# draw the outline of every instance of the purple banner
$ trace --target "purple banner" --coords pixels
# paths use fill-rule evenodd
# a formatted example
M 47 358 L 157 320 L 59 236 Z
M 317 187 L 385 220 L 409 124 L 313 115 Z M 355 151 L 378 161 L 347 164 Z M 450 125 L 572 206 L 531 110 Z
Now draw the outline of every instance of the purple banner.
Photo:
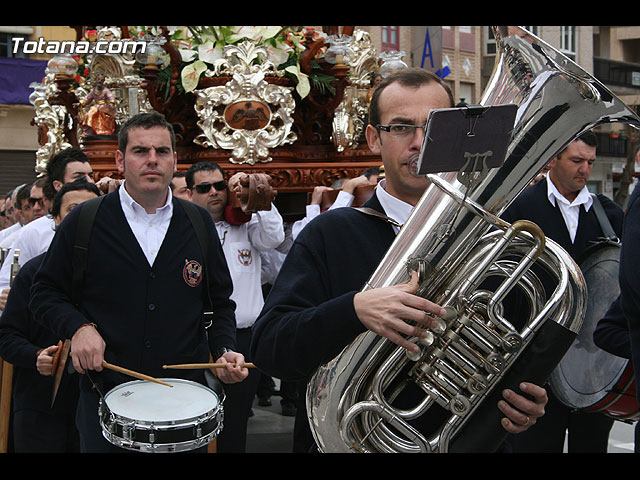
M 34 90 L 28 86 L 33 82 L 41 82 L 44 77 L 47 62 L 43 60 L 22 59 L 14 58 L 0 58 L 0 104 L 23 104 L 30 105 L 29 96 Z

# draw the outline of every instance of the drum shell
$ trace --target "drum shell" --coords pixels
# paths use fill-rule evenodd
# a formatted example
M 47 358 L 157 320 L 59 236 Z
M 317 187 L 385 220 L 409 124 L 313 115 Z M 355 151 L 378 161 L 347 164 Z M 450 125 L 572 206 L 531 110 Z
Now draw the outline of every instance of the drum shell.
M 595 245 L 585 252 L 579 262 L 589 293 L 586 315 L 581 329 L 576 339 L 550 377 L 550 385 L 553 392 L 563 404 L 578 411 L 595 413 L 599 412 L 616 419 L 630 419 L 640 417 L 640 408 L 636 399 L 633 369 L 630 359 L 619 357 L 603 350 L 594 344 L 593 334 L 599 320 L 604 317 L 611 305 L 620 293 L 618 280 L 620 244 L 616 242 L 603 242 Z
M 207 406 L 198 414 L 168 419 L 139 418 L 143 415 L 132 415 L 128 412 L 123 412 L 121 407 L 109 407 L 109 400 L 115 395 L 121 392 L 129 392 L 143 385 L 155 388 L 156 384 L 137 380 L 120 385 L 108 392 L 100 402 L 99 415 L 103 436 L 112 444 L 128 450 L 144 452 L 162 453 L 190 451 L 205 446 L 219 434 L 223 426 L 223 407 L 219 395 L 212 390 L 198 383 L 182 379 L 161 379 L 179 388 L 195 389 L 211 400 L 211 404 Z M 159 386 L 159 388 L 171 389 L 165 386 Z M 162 395 L 160 390 L 157 395 Z M 168 389 L 165 393 L 170 394 Z

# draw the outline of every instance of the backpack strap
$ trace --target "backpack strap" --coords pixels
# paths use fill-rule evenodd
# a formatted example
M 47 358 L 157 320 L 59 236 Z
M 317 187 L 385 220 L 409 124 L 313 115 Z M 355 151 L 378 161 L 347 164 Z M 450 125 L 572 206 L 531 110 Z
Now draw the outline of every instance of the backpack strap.
M 204 316 L 205 324 L 205 328 L 207 328 L 211 325 L 213 312 L 212 313 L 213 305 L 210 294 L 209 281 L 207 269 L 209 254 L 209 249 L 208 236 L 203 219 L 196 206 L 192 202 L 176 197 L 175 197 L 183 207 L 189 218 L 193 226 L 204 257 L 204 261 L 203 270 L 205 278 L 206 292 L 206 297 L 208 301 L 208 308 L 205 308 Z
M 75 243 L 73 247 L 72 258 L 73 277 L 72 282 L 72 303 L 77 306 L 79 303 L 79 296 L 81 291 L 88 260 L 88 243 L 95 217 L 104 197 L 105 196 L 101 196 L 84 202 L 78 207 L 81 209 L 76 232 Z

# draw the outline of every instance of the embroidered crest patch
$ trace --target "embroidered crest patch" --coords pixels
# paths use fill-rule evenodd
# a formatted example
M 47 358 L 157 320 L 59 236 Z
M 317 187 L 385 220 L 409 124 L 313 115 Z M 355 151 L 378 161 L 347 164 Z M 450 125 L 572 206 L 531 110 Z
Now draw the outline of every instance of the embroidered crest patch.
M 183 270 L 183 277 L 188 286 L 195 287 L 200 283 L 202 276 L 202 265 L 198 262 L 194 260 L 188 261 L 190 260 L 185 259 L 185 266 Z
M 251 265 L 252 261 L 252 251 L 249 249 L 239 249 L 238 252 L 238 257 L 237 257 L 241 265 L 246 266 L 247 266 Z

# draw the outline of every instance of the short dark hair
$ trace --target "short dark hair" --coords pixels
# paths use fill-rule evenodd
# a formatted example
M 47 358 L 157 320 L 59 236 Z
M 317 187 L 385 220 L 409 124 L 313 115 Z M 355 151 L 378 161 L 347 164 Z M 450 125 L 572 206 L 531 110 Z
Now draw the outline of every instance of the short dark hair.
M 186 180 L 187 188 L 192 189 L 194 186 L 194 176 L 196 172 L 203 171 L 215 171 L 217 170 L 221 172 L 224 179 L 225 175 L 224 170 L 220 166 L 220 165 L 212 161 L 203 161 L 193 164 L 186 172 L 185 178 Z
M 370 167 L 363 171 L 362 175 L 368 178 L 373 175 L 379 175 L 380 171 L 380 168 L 378 167 Z
M 59 152 L 50 159 L 47 163 L 46 170 L 46 174 L 50 182 L 57 180 L 63 183 L 67 164 L 71 162 L 78 162 L 89 163 L 90 161 L 86 154 L 79 147 L 69 147 Z
M 64 183 L 64 178 L 67 166 L 69 163 L 74 162 L 91 163 L 86 154 L 79 147 L 69 147 L 59 152 L 48 161 L 46 167 L 46 172 L 47 182 L 42 186 L 43 190 L 43 194 L 47 199 L 52 200 L 56 194 L 56 190 L 53 186 L 53 181 L 57 180 Z
M 172 177 L 172 179 L 170 183 L 170 187 L 172 191 L 175 189 L 175 185 L 173 181 L 173 179 L 178 178 L 182 178 L 186 177 L 186 171 L 178 171 L 180 172 L 175 172 Z
M 93 183 L 89 182 L 84 178 L 80 178 L 72 182 L 64 184 L 54 196 L 50 212 L 52 216 L 59 216 L 61 211 L 62 201 L 65 194 L 71 191 L 85 190 L 100 196 L 101 194 L 97 186 Z
M 33 182 L 32 187 L 44 188 L 45 186 L 48 182 L 48 177 L 44 176 L 40 176 L 42 177 L 39 177 Z
M 22 206 L 22 201 L 26 199 L 27 201 L 30 197 L 30 191 L 33 183 L 29 183 L 21 186 L 18 190 L 16 194 L 15 202 L 14 203 L 14 207 L 19 210 Z
M 581 134 L 557 153 L 556 157 L 560 157 L 564 152 L 569 145 L 574 142 L 579 140 L 583 142 L 587 145 L 591 147 L 595 147 L 597 150 L 598 144 L 598 140 L 597 136 L 593 131 L 589 130 Z
M 394 83 L 399 83 L 404 86 L 408 87 L 417 88 L 427 84 L 434 83 L 441 85 L 444 89 L 449 97 L 451 107 L 454 107 L 454 99 L 450 87 L 439 77 L 430 71 L 420 68 L 410 68 L 397 71 L 382 80 L 382 81 L 374 91 L 370 104 L 369 115 L 369 123 L 376 128 L 380 121 L 379 98 L 385 88 Z
M 147 129 L 154 127 L 165 127 L 169 132 L 171 139 L 172 150 L 175 152 L 176 148 L 176 139 L 175 132 L 172 125 L 167 121 L 163 115 L 155 111 L 150 112 L 137 114 L 127 120 L 122 126 L 119 131 L 118 138 L 118 148 L 124 155 L 128 142 L 128 137 L 130 129 L 141 127 Z
M 588 145 L 597 148 L 598 144 L 598 142 L 597 135 L 592 131 L 588 131 L 581 134 L 577 139 L 582 141 Z

